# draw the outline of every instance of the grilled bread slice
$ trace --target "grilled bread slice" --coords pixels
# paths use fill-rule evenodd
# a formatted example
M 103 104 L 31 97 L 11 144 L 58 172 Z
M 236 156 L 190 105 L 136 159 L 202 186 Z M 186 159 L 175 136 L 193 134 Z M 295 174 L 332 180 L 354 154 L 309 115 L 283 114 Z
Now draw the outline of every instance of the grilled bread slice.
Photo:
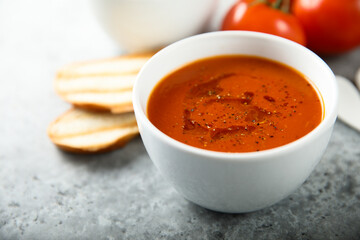
M 64 67 L 58 71 L 55 81 L 55 90 L 64 100 L 71 103 L 75 106 L 86 109 L 95 110 L 104 110 L 116 113 L 130 112 L 133 110 L 132 101 L 132 87 L 137 75 L 141 68 L 153 54 L 149 53 L 146 54 L 130 55 L 126 55 L 111 59 L 98 60 L 72 64 Z
M 139 134 L 135 118 L 134 113 L 130 112 L 131 113 L 114 114 L 106 112 L 95 112 L 77 108 L 72 108 L 66 112 L 49 125 L 48 130 L 48 134 L 53 143 L 54 143 L 63 150 L 80 153 L 92 153 L 103 152 L 113 150 L 121 147 L 133 138 Z

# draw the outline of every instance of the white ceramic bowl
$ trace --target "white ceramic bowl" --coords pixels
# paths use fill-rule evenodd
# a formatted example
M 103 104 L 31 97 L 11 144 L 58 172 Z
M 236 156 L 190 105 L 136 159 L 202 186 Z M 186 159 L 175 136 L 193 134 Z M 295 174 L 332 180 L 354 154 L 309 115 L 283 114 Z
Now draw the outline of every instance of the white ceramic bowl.
M 199 33 L 204 30 L 210 18 L 216 7 L 217 0 L 123 0 L 92 0 L 95 12 L 100 22 L 105 30 L 124 51 L 129 52 L 135 52 L 150 51 L 154 49 L 158 49 L 180 39 Z
M 150 157 L 163 176 L 171 182 L 177 191 L 187 199 L 203 207 L 217 211 L 235 213 L 254 211 L 276 203 L 290 194 L 300 186 L 310 174 L 321 158 L 329 141 L 337 114 L 337 86 L 334 75 L 328 66 L 316 55 L 306 48 L 291 41 L 271 35 L 252 32 L 237 32 L 227 31 L 203 34 L 185 39 L 171 45 L 160 51 L 147 62 L 139 74 L 134 86 L 133 101 L 136 117 L 143 142 Z M 148 98 L 154 86 L 167 74 L 189 62 L 211 56 L 226 54 L 243 54 L 263 57 L 281 62 L 298 70 L 314 82 L 322 95 L 325 109 L 325 116 L 323 120 L 313 131 L 301 138 L 291 143 L 272 149 L 258 152 L 242 153 L 226 153 L 210 151 L 197 148 L 181 143 L 169 137 L 156 128 L 148 119 L 146 111 Z

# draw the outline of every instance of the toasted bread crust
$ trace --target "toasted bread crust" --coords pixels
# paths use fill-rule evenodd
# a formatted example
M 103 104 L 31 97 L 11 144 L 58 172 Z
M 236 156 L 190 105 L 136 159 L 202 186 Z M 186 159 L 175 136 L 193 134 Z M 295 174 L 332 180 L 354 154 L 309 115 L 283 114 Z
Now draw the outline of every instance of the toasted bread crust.
M 109 152 L 115 150 L 119 149 L 126 145 L 131 140 L 139 135 L 137 132 L 136 134 L 128 135 L 127 137 L 120 139 L 117 141 L 113 143 L 108 145 L 109 146 L 104 146 L 101 148 L 96 149 L 80 148 L 70 147 L 72 146 L 56 143 L 54 143 L 57 147 L 64 151 L 80 154 L 93 154 Z
M 113 106 L 106 106 L 98 104 L 90 103 L 83 103 L 85 104 L 77 103 L 73 103 L 73 106 L 79 108 L 91 111 L 98 112 L 110 112 L 114 114 L 118 114 L 123 113 L 133 112 L 133 104 L 131 103 Z
M 102 64 L 106 64 L 108 63 L 122 61 L 138 59 L 150 59 L 154 54 L 154 52 L 147 52 L 149 53 L 144 53 L 134 54 L 124 55 L 116 57 L 101 59 L 91 60 L 78 62 L 69 64 L 64 66 L 57 71 L 56 76 L 57 78 L 68 77 L 85 76 L 108 75 L 119 74 L 118 72 L 114 73 L 112 72 L 108 72 L 88 73 L 90 74 L 82 73 L 77 73 L 76 70 L 82 67 L 87 66 L 94 66 Z M 132 73 L 139 71 L 127 71 L 123 73 L 125 74 Z

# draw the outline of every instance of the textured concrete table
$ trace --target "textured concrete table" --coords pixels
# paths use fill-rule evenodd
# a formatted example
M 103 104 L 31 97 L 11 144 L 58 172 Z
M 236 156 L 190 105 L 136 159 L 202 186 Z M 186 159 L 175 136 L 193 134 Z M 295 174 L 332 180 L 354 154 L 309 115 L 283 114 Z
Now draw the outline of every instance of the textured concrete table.
M 337 120 L 329 146 L 321 161 L 309 178 L 296 192 L 274 206 L 253 213 L 233 215 L 217 213 L 199 207 L 183 199 L 172 188 L 159 174 L 148 157 L 140 138 L 135 139 L 123 149 L 106 154 L 90 156 L 74 155 L 60 151 L 50 142 L 46 134 L 47 125 L 70 106 L 58 98 L 53 89 L 53 79 L 56 69 L 69 62 L 118 55 L 116 48 L 100 29 L 92 17 L 86 0 L 71 1 L 41 0 L 35 1 L 1 0 L 0 8 L 0 239 L 360 239 L 360 134 Z M 360 66 L 360 49 L 346 55 L 325 59 L 336 73 L 353 79 L 356 68 Z

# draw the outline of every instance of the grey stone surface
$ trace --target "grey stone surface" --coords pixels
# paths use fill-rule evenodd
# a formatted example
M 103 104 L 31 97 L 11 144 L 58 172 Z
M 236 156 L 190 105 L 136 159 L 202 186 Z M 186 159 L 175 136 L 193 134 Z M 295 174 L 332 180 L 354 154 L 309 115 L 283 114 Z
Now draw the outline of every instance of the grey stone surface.
M 92 17 L 86 0 L 40 0 L 36 1 L 0 0 L 0 239 L 216 239 L 360 239 L 360 134 L 337 120 L 329 146 L 321 161 L 306 182 L 295 192 L 274 206 L 252 213 L 232 215 L 213 212 L 197 206 L 183 199 L 159 174 L 148 156 L 139 137 L 122 149 L 110 153 L 87 156 L 71 154 L 60 151 L 50 142 L 46 134 L 47 125 L 70 106 L 54 94 L 53 79 L 56 69 L 69 62 L 118 55 L 118 50 L 102 31 Z M 326 59 L 334 72 L 352 78 L 356 69 L 360 66 L 360 49 L 351 53 Z

